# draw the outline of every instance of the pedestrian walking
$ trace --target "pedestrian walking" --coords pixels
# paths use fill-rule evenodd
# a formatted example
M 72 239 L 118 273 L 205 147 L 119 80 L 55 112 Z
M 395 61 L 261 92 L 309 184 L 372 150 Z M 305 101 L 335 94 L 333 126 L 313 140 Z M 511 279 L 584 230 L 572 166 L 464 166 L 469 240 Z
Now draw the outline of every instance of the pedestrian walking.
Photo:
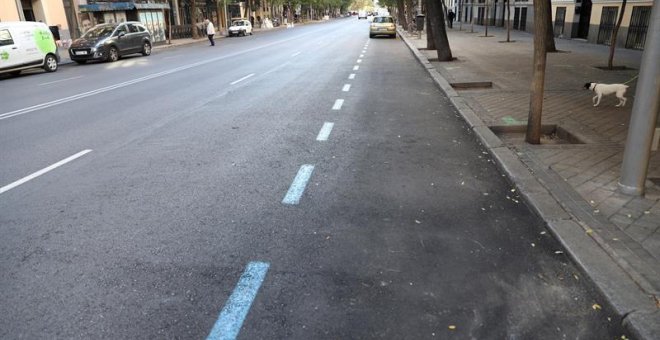
M 455 17 L 455 13 L 450 9 L 448 12 L 447 16 L 448 20 L 448 25 L 450 29 L 453 28 L 453 21 Z
M 213 23 L 211 22 L 207 19 L 206 20 L 205 18 L 204 23 L 206 26 L 206 32 L 211 45 L 209 46 L 215 46 L 214 40 L 215 30 Z

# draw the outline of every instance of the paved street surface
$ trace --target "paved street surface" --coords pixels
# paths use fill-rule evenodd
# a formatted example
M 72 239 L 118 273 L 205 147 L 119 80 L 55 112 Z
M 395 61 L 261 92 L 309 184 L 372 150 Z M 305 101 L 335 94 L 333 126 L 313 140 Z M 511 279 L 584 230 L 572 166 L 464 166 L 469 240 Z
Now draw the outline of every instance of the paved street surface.
M 619 320 L 535 214 L 530 211 L 444 95 L 400 39 L 368 39 L 366 22 L 351 18 L 260 33 L 250 37 L 223 39 L 213 48 L 203 43 L 155 51 L 151 57 L 129 57 L 112 64 L 65 65 L 55 74 L 32 74 L 0 80 L 0 234 L 0 338 L 120 339 L 125 338 L 213 338 L 220 333 L 244 339 L 337 339 L 360 338 L 417 339 L 609 339 L 625 335 Z

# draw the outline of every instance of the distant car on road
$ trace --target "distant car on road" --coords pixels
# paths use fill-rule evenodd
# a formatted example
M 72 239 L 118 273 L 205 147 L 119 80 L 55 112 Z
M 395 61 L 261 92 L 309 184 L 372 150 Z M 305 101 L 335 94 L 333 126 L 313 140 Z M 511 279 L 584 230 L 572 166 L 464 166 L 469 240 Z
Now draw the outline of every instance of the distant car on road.
M 240 20 L 237 20 L 233 21 L 231 26 L 229 27 L 228 32 L 228 36 L 243 36 L 248 35 L 246 34 L 252 35 L 252 26 L 249 20 L 245 20 L 244 19 Z
M 124 23 L 100 24 L 95 26 L 89 30 L 80 38 L 75 40 L 69 49 L 70 59 L 78 63 L 83 64 L 90 60 L 101 60 L 113 62 L 125 55 L 137 53 L 147 56 L 151 54 L 152 45 L 151 34 L 141 22 L 126 22 Z
M 358 20 L 363 19 L 361 18 L 367 19 L 367 12 L 365 11 L 359 11 L 358 14 Z
M 377 16 L 374 17 L 369 29 L 369 37 L 372 38 L 378 35 L 386 35 L 392 38 L 396 38 L 396 30 L 394 20 L 391 16 Z

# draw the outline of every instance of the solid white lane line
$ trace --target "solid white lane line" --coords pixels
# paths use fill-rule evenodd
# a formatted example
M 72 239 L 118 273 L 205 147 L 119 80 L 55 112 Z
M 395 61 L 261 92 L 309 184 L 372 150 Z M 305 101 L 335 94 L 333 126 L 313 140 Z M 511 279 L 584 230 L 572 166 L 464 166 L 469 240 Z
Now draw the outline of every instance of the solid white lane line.
M 351 79 L 355 79 L 356 74 L 355 73 L 351 73 L 348 78 Z
M 48 82 L 39 84 L 37 85 L 41 86 L 53 84 L 66 81 L 71 80 L 82 78 L 82 76 L 78 76 L 76 77 L 68 78 L 55 81 Z
M 12 189 L 31 180 L 44 174 L 52 170 L 76 159 L 92 151 L 92 150 L 88 149 L 80 152 L 67 158 L 47 167 L 36 172 L 23 178 L 1 188 L 0 189 L 0 194 Z
M 325 122 L 320 131 L 316 139 L 318 141 L 327 141 L 332 130 L 334 125 L 334 123 L 330 122 Z
M 357 62 L 357 63 L 361 63 L 362 61 L 362 59 L 358 59 Z
M 235 81 L 230 83 L 230 85 L 234 85 L 253 76 L 256 74 L 253 73 L 251 74 L 250 74 Z
M 295 57 L 301 54 L 301 52 L 297 52 L 293 54 L 292 53 L 291 57 Z
M 357 66 L 356 64 L 353 68 L 354 71 L 357 71 L 359 68 L 358 64 Z
M 340 110 L 344 102 L 344 99 L 337 99 L 334 104 L 332 108 L 332 110 Z
M 351 85 L 349 84 L 345 84 L 342 89 L 343 92 L 347 92 L 351 90 L 350 89 Z

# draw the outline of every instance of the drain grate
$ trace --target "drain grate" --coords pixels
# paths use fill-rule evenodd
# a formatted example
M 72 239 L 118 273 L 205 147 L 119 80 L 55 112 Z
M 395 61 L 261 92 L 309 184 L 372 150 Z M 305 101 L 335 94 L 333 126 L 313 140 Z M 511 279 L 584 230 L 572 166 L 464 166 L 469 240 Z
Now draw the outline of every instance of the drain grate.
M 491 81 L 480 81 L 476 82 L 454 82 L 449 84 L 455 89 L 460 90 L 475 89 L 492 88 L 492 84 L 493 85 Z

